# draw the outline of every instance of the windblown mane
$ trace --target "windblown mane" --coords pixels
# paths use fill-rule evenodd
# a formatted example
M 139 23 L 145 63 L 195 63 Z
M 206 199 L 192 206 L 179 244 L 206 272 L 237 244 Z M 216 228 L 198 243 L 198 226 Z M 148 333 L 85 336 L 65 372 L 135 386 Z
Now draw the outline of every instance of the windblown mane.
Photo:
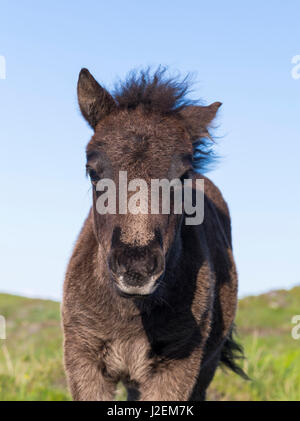
M 141 105 L 147 112 L 157 112 L 163 115 L 179 115 L 179 112 L 191 105 L 201 105 L 202 101 L 188 98 L 192 86 L 191 75 L 187 74 L 184 78 L 174 77 L 167 76 L 167 68 L 159 66 L 153 73 L 150 68 L 143 70 L 130 72 L 125 81 L 117 83 L 113 92 L 113 96 L 120 109 L 125 109 L 132 110 Z M 200 138 L 194 142 L 194 148 L 193 163 L 195 171 L 200 171 L 203 173 L 210 168 L 215 161 L 216 157 L 212 149 L 214 142 L 211 134 L 207 131 L 207 136 Z
M 120 108 L 127 109 L 134 109 L 141 105 L 148 111 L 157 112 L 164 114 L 176 114 L 188 105 L 195 105 L 195 102 L 187 98 L 191 85 L 190 74 L 180 80 L 178 77 L 167 77 L 167 68 L 160 66 L 155 72 L 151 72 L 150 68 L 143 70 L 130 72 L 128 76 L 124 82 L 119 82 L 115 87 L 113 95 Z

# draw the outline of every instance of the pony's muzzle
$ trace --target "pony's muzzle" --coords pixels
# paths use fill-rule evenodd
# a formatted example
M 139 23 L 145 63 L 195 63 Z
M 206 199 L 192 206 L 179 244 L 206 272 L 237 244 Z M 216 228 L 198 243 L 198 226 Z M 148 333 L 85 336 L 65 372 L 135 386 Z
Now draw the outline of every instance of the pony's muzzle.
M 109 260 L 109 268 L 117 287 L 118 291 L 126 295 L 138 295 L 143 296 L 151 294 L 157 288 L 159 279 L 164 272 L 165 260 L 161 249 L 159 248 L 152 249 L 126 246 L 128 247 L 122 247 L 112 250 Z

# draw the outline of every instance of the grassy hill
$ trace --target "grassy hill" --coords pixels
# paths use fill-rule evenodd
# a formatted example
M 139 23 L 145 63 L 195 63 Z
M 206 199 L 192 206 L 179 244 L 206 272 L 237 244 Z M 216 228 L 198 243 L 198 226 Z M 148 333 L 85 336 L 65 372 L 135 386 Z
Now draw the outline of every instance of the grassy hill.
M 300 314 L 300 286 L 288 291 L 282 290 L 240 300 L 237 321 L 239 336 L 239 341 L 243 344 L 247 358 L 242 365 L 252 380 L 247 382 L 230 372 L 225 372 L 219 368 L 209 390 L 208 400 L 300 400 L 300 340 L 294 340 L 291 335 L 292 324 L 291 320 L 293 315 Z M 39 300 L 4 294 L 0 294 L 0 313 L 7 319 L 7 340 L 0 340 L 0 400 L 69 400 L 70 396 L 67 390 L 62 363 L 62 336 L 60 326 L 59 304 L 51 301 Z M 117 399 L 125 399 L 124 391 L 120 387 Z

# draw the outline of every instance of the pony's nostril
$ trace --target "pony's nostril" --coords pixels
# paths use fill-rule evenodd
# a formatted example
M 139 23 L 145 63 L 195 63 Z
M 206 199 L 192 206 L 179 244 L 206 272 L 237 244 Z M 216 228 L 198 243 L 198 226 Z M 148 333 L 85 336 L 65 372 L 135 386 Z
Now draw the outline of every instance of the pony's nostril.
M 164 258 L 162 254 L 163 253 L 159 253 L 158 255 L 157 253 L 156 260 L 155 273 L 159 273 L 163 271 L 164 269 Z
M 108 262 L 108 265 L 111 271 L 115 273 L 116 272 L 117 260 L 114 255 L 110 255 Z
M 157 260 L 155 256 L 154 256 L 147 262 L 146 269 L 147 267 L 147 271 L 150 275 L 151 274 L 155 271 L 157 264 Z
M 112 253 L 109 260 L 109 267 L 111 271 L 115 274 L 119 274 L 122 270 L 123 267 L 120 256 L 118 253 Z
M 152 255 L 148 262 L 148 264 L 146 265 L 148 273 L 149 274 L 154 275 L 161 272 L 163 269 L 164 265 L 163 261 L 163 257 L 161 253 L 159 251 L 159 253 Z
M 116 257 L 116 266 L 119 272 L 120 270 L 121 272 L 121 268 L 123 267 L 121 260 L 121 257 L 120 255 Z

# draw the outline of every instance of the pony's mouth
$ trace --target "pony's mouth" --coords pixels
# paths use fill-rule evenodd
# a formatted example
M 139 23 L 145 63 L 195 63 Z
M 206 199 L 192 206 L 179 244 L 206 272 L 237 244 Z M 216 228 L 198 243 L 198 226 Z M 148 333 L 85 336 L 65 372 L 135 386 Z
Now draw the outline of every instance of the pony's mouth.
M 134 286 L 124 283 L 124 279 L 114 279 L 113 282 L 115 288 L 118 294 L 119 295 L 124 298 L 137 298 L 141 299 L 149 297 L 153 295 L 157 291 L 164 276 L 164 272 L 154 279 L 149 278 L 151 279 L 144 284 L 139 286 L 135 285 Z

